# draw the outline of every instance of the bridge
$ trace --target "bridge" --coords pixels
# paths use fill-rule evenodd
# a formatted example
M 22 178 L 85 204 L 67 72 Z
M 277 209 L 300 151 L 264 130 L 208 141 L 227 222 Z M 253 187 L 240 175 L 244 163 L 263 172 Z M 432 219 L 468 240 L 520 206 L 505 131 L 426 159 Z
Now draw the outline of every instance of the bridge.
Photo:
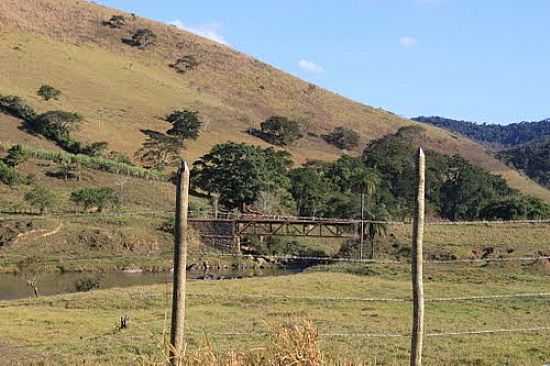
M 263 215 L 239 214 L 220 214 L 212 218 L 199 218 L 191 216 L 188 220 L 193 227 L 198 230 L 199 234 L 202 238 L 219 239 L 231 240 L 234 246 L 234 250 L 240 252 L 240 242 L 241 238 L 248 235 L 252 235 L 261 237 L 270 236 L 303 237 L 330 238 L 357 238 L 360 234 L 360 225 L 361 221 L 342 219 L 326 219 L 310 217 L 271 216 Z

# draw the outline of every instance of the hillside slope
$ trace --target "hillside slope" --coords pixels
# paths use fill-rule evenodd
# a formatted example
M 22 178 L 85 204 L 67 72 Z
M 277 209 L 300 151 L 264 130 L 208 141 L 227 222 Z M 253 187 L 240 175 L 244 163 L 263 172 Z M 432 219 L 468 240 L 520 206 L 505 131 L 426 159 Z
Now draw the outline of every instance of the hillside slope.
M 132 155 L 146 138 L 140 129 L 166 130 L 169 124 L 161 119 L 172 110 L 185 108 L 199 111 L 208 125 L 199 139 L 188 144 L 184 157 L 193 160 L 207 152 L 212 145 L 230 140 L 265 145 L 262 141 L 246 133 L 247 128 L 256 127 L 269 116 L 279 114 L 304 121 L 309 132 L 304 140 L 289 149 L 297 162 L 313 159 L 335 159 L 342 151 L 325 143 L 319 136 L 338 126 L 352 127 L 362 134 L 362 143 L 353 154 L 357 154 L 368 141 L 396 131 L 401 127 L 415 123 L 385 111 L 354 102 L 296 78 L 239 52 L 168 25 L 125 14 L 128 21 L 120 30 L 103 25 L 112 15 L 125 13 L 79 0 L 3 0 L 0 5 L 0 93 L 22 96 L 38 111 L 59 109 L 81 113 L 86 119 L 76 137 L 85 142 L 107 141 L 111 149 Z M 513 187 L 550 201 L 550 192 L 490 156 L 481 145 L 443 130 L 428 126 L 425 146 L 447 154 L 458 153 L 474 163 L 504 176 Z M 22 132 L 18 121 L 0 114 L 0 140 L 15 143 L 22 142 L 54 149 L 53 144 Z M 148 28 L 158 36 L 155 44 L 142 50 L 123 43 L 120 39 L 131 36 L 139 28 Z M 63 91 L 63 97 L 58 101 L 45 102 L 36 95 L 36 90 L 43 84 L 49 84 Z M 200 63 L 195 69 L 181 74 L 169 66 L 184 56 L 192 56 Z
M 550 188 L 550 136 L 540 141 L 536 141 L 520 146 L 502 151 L 497 155 L 499 158 L 516 168 L 524 172 L 542 185 Z
M 542 137 L 550 135 L 550 119 L 533 122 L 525 122 L 513 123 L 505 125 L 481 123 L 455 120 L 437 116 L 429 117 L 421 117 L 412 118 L 415 121 L 424 123 L 449 130 L 450 131 L 459 133 L 476 141 L 485 144 L 495 145 L 514 146 L 528 143 L 539 140 Z

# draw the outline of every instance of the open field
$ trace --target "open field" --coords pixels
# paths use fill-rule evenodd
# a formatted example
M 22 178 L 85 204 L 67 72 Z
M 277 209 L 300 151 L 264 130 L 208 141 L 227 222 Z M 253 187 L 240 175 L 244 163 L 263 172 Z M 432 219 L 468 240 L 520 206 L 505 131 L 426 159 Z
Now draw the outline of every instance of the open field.
M 401 365 L 406 363 L 409 343 L 408 337 L 368 337 L 364 334 L 405 334 L 409 333 L 411 308 L 408 302 L 371 302 L 347 300 L 343 298 L 410 298 L 410 285 L 406 267 L 391 268 L 374 266 L 366 275 L 324 272 L 320 268 L 301 275 L 212 282 L 196 281 L 189 283 L 188 318 L 187 323 L 189 350 L 195 350 L 209 339 L 216 352 L 245 351 L 269 345 L 269 337 L 264 334 L 272 324 L 310 319 L 321 332 L 321 350 L 334 358 L 362 361 L 372 365 Z M 154 286 L 106 290 L 87 293 L 0 303 L 0 332 L 3 344 L 21 347 L 27 351 L 56 363 L 75 364 L 77 359 L 109 364 L 136 364 L 140 360 L 158 359 L 169 310 L 169 286 Z M 548 332 L 536 332 L 428 337 L 425 342 L 426 365 L 540 365 L 550 359 Z M 461 332 L 550 326 L 546 310 L 550 301 L 547 297 L 431 303 L 426 304 L 426 326 L 429 333 Z M 496 295 L 550 291 L 548 276 L 532 267 L 491 265 L 479 267 L 467 267 L 455 264 L 448 266 L 427 266 L 426 298 Z M 120 315 L 130 315 L 130 329 L 118 332 L 116 325 Z M 347 271 L 359 271 L 357 267 L 348 267 Z M 238 333 L 231 336 L 219 333 Z

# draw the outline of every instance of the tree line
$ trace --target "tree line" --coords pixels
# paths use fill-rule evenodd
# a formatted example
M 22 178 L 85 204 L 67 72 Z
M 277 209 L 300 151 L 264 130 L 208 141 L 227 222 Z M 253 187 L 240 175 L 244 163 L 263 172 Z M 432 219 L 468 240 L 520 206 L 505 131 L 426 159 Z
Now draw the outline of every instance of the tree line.
M 525 122 L 506 124 L 507 125 L 480 123 L 455 120 L 436 116 L 430 117 L 421 116 L 412 119 L 418 122 L 426 123 L 452 131 L 457 132 L 478 142 L 485 143 L 509 146 L 513 146 L 527 143 L 535 140 L 539 140 L 542 136 L 550 135 L 550 119 L 546 119 L 538 122 Z
M 333 162 L 309 161 L 301 167 L 294 167 L 289 154 L 284 151 L 231 142 L 214 146 L 211 151 L 193 164 L 192 183 L 195 190 L 203 193 L 229 210 L 257 210 L 267 213 L 286 213 L 306 216 L 356 218 L 361 215 L 361 197 L 367 200 L 364 206 L 366 218 L 379 220 L 394 217 L 406 218 L 411 215 L 414 206 L 415 180 L 415 147 L 412 141 L 424 130 L 419 127 L 404 127 L 396 133 L 371 142 L 358 158 L 345 155 Z M 457 155 L 448 156 L 427 150 L 427 197 L 430 214 L 451 220 L 541 218 L 550 216 L 550 206 L 538 199 L 525 196 L 509 187 L 503 178 L 489 173 Z

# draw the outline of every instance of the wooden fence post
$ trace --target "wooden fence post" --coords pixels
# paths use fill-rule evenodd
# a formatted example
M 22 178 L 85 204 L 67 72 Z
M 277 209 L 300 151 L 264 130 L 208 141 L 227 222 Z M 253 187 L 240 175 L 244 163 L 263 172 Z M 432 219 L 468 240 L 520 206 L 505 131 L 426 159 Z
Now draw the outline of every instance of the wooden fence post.
M 412 263 L 413 310 L 413 319 L 411 343 L 411 347 L 410 366 L 421 366 L 422 362 L 423 331 L 424 319 L 424 302 L 423 279 L 423 239 L 425 212 L 425 155 L 421 147 L 419 148 L 417 158 L 417 194 L 416 209 L 413 224 Z
M 171 338 L 170 361 L 173 366 L 180 365 L 183 350 L 185 319 L 186 276 L 187 258 L 188 207 L 189 199 L 188 195 L 189 187 L 189 168 L 187 162 L 183 161 L 177 173 L 176 196 L 175 246 L 174 251 L 174 272 L 171 327 Z

